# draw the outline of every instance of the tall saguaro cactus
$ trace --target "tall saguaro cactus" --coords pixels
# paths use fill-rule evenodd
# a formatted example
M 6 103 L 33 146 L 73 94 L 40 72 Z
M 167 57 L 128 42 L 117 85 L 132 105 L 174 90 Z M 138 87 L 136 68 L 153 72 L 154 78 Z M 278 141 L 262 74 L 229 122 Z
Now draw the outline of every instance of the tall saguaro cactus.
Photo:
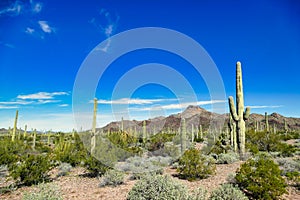
M 267 112 L 265 112 L 265 119 L 266 127 L 265 127 L 267 132 L 269 132 L 270 131 L 268 117 Z
M 144 119 L 143 124 L 143 134 L 142 132 L 143 135 L 142 136 L 144 144 L 147 140 L 147 133 L 146 126 L 146 122 Z
M 23 132 L 23 137 L 26 138 L 27 134 L 27 125 L 25 125 L 24 134 Z
M 94 103 L 93 118 L 92 128 L 91 139 L 91 153 L 93 156 L 95 152 L 96 142 L 96 124 L 97 108 L 97 98 L 94 98 Z
M 12 133 L 12 139 L 11 137 L 12 142 L 14 142 L 16 133 L 17 126 L 18 114 L 18 110 L 16 110 L 15 121 L 14 120 L 14 125 Z
M 228 123 L 230 131 L 230 143 L 236 153 L 237 150 L 237 145 L 236 130 L 236 124 L 233 120 L 231 115 L 230 113 L 229 119 L 229 123 Z
M 182 124 L 182 125 L 180 133 L 181 139 L 180 137 L 181 141 L 181 153 L 183 154 L 186 149 L 186 122 L 184 118 L 183 117 Z
M 250 107 L 247 107 L 245 111 L 244 110 L 244 98 L 243 91 L 242 74 L 241 63 L 237 61 L 236 66 L 236 109 L 234 104 L 234 100 L 232 96 L 229 97 L 229 106 L 231 115 L 236 124 L 236 132 L 238 148 L 240 155 L 243 155 L 245 152 L 245 120 L 247 120 L 249 116 L 250 112 Z

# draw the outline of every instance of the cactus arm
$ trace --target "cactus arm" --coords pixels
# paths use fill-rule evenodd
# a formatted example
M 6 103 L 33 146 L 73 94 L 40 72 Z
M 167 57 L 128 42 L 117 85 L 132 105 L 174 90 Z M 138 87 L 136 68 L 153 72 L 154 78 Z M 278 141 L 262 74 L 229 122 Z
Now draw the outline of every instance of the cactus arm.
M 238 116 L 235 108 L 234 101 L 232 96 L 230 96 L 229 99 L 229 105 L 231 116 L 233 117 L 234 121 L 238 121 L 239 120 L 239 116 Z
M 243 115 L 244 120 L 248 120 L 248 119 L 250 115 L 250 107 L 246 107 L 246 109 L 244 113 L 244 117 Z

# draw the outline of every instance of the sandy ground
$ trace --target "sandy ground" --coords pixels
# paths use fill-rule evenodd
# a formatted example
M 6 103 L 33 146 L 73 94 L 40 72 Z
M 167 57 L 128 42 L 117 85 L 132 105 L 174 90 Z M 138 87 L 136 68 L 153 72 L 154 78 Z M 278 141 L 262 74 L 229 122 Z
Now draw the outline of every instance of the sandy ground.
M 107 200 L 115 199 L 113 200 L 122 200 L 126 199 L 127 194 L 136 182 L 135 180 L 126 180 L 125 183 L 119 186 L 115 187 L 108 186 L 104 187 L 99 187 L 99 182 L 100 182 L 98 178 L 88 178 L 81 175 L 85 173 L 85 171 L 83 168 L 73 168 L 69 175 L 57 178 L 53 182 L 54 184 L 59 186 L 65 200 L 77 200 L 81 199 L 88 200 L 100 199 Z M 217 165 L 217 174 L 206 179 L 190 182 L 186 180 L 182 180 L 175 177 L 173 179 L 177 179 L 184 184 L 187 185 L 190 190 L 200 187 L 200 186 L 208 190 L 209 192 L 213 190 L 223 183 L 226 183 L 226 179 L 229 173 L 235 172 L 240 166 L 241 162 L 236 162 L 236 163 L 224 165 Z M 22 187 L 10 193 L 6 194 L 0 195 L 0 199 L 15 200 L 22 199 L 24 192 L 33 190 L 33 187 Z M 293 200 L 300 200 L 300 196 L 299 191 L 288 187 L 289 195 L 284 195 L 284 199 Z M 164 173 L 172 175 L 176 174 L 176 169 L 166 168 Z

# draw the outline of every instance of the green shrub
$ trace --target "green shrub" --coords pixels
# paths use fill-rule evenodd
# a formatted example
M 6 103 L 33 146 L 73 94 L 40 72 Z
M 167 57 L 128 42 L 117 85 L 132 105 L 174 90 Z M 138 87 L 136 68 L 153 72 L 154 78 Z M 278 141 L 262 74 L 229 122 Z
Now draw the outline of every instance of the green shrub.
M 20 157 L 25 154 L 26 154 L 26 151 L 30 148 L 20 140 L 16 140 L 13 142 L 11 142 L 11 138 L 9 137 L 5 137 L 3 136 L 0 141 L 0 165 L 9 165 L 14 163 L 20 160 Z
M 211 194 L 210 198 L 208 199 L 213 200 L 246 200 L 248 199 L 242 191 L 238 188 L 233 186 L 234 185 L 228 184 L 223 184 L 218 188 L 214 190 Z
M 56 142 L 56 144 L 54 150 L 54 159 L 60 162 L 64 163 L 68 163 L 72 165 L 73 167 L 78 165 L 84 160 L 86 155 L 87 155 L 87 152 L 82 142 L 77 134 L 76 133 L 74 141 L 65 141 L 65 136 L 64 138 L 62 134 L 60 137 Z
M 157 176 L 147 176 L 143 178 L 136 183 L 128 194 L 127 199 L 128 200 L 182 200 L 188 200 L 189 196 L 188 197 L 188 192 L 186 187 L 180 183 L 174 180 L 169 176 L 155 175 Z
M 232 153 L 222 153 L 218 155 L 217 162 L 219 164 L 230 164 L 235 162 L 239 160 L 239 157 L 237 153 L 230 152 Z
M 46 181 L 47 179 L 47 174 L 49 171 L 51 167 L 50 163 L 47 156 L 39 155 L 26 155 L 28 156 L 23 156 L 23 161 L 21 162 L 17 162 L 10 166 L 9 167 L 10 175 L 16 180 L 18 180 L 25 185 L 30 185 L 35 184 Z
M 240 169 L 237 171 L 236 180 L 240 188 L 246 191 L 248 195 L 255 199 L 276 199 L 283 194 L 286 193 L 286 185 L 284 179 L 280 176 L 281 172 L 278 165 L 268 156 L 265 154 L 259 154 L 258 156 L 252 159 L 247 160 L 244 164 L 242 164 Z
M 102 178 L 102 179 L 99 185 L 101 187 L 108 185 L 116 186 L 121 184 L 124 183 L 124 179 L 125 175 L 124 173 L 116 170 L 110 170 L 106 171 Z
M 91 176 L 95 177 L 96 176 L 102 176 L 109 168 L 109 167 L 105 165 L 100 161 L 92 156 L 87 156 L 85 160 L 85 162 L 84 164 L 87 170 L 89 170 Z
M 58 186 L 57 186 L 52 183 L 42 183 L 37 186 L 37 190 L 32 192 L 28 192 L 24 193 L 22 200 L 63 200 L 63 199 Z
M 185 152 L 179 160 L 179 165 L 177 169 L 178 172 L 180 177 L 186 179 L 190 180 L 194 180 L 199 178 L 201 179 L 206 178 L 210 175 L 215 173 L 216 167 L 213 160 L 201 154 L 200 150 L 194 149 L 190 149 L 186 151 Z

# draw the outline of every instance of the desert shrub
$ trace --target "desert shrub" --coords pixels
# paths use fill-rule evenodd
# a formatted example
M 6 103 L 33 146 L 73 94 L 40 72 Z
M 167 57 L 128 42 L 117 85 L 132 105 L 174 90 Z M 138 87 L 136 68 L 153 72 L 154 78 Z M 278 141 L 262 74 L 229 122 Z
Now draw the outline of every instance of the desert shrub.
M 275 161 L 279 164 L 281 171 L 282 169 L 282 175 L 286 175 L 287 173 L 294 172 L 299 172 L 300 170 L 300 161 L 298 160 L 296 160 L 288 158 L 281 158 L 283 159 L 278 159 Z
M 11 142 L 11 138 L 9 137 L 5 137 L 3 136 L 0 141 L 0 165 L 9 165 L 14 163 L 20 160 L 20 157 L 25 154 L 28 149 L 29 151 L 29 147 L 20 140 L 16 140 L 13 142 Z
M 155 165 L 165 167 L 170 165 L 172 161 L 172 158 L 170 157 L 156 156 L 152 156 L 154 157 L 150 157 L 149 160 L 151 162 Z
M 157 162 L 157 159 L 154 159 L 135 156 L 136 157 L 131 157 L 126 160 L 125 163 L 119 163 L 116 167 L 118 170 L 128 172 L 131 174 L 131 179 L 138 179 L 144 176 L 149 175 L 161 174 L 163 173 L 163 169 L 160 163 Z
M 270 157 L 265 154 L 259 154 L 258 156 L 252 159 L 247 160 L 241 167 L 237 172 L 236 177 L 236 181 L 240 188 L 246 191 L 248 195 L 255 199 L 276 199 L 283 194 L 286 193 L 286 185 L 284 180 L 281 176 L 281 171 L 278 166 Z
M 125 175 L 124 172 L 119 171 L 115 170 L 109 170 L 107 171 L 106 171 L 102 178 L 100 183 L 99 186 L 102 187 L 108 185 L 116 186 L 121 184 L 124 183 L 124 179 Z
M 236 185 L 234 184 L 236 184 L 236 180 L 235 176 L 236 178 L 236 173 L 229 173 L 227 177 L 226 178 L 227 183 L 232 184 Z
M 154 176 L 147 176 L 138 181 L 133 187 L 128 194 L 127 199 L 128 200 L 167 200 L 165 199 L 172 200 L 187 200 L 188 198 L 188 191 L 186 187 L 169 176 L 156 175 Z
M 239 157 L 237 153 L 231 152 L 229 153 L 222 153 L 218 155 L 217 162 L 219 164 L 230 164 L 235 162 L 239 160 Z
M 53 153 L 54 151 L 54 159 L 60 162 L 64 163 L 68 163 L 72 165 L 73 167 L 78 165 L 84 160 L 86 155 L 87 155 L 87 152 L 82 142 L 77 134 L 76 134 L 74 139 L 73 141 L 69 140 L 70 141 L 65 141 L 65 138 L 62 134 L 56 142 L 56 143 Z
M 30 155 L 23 156 L 23 161 L 21 162 L 14 163 L 13 165 L 9 166 L 10 175 L 16 180 L 18 180 L 25 185 L 30 185 L 35 184 L 46 181 L 47 179 L 47 174 L 49 171 L 51 167 L 50 163 L 47 157 L 48 156 L 38 155 L 32 155 L 28 154 Z
M 152 135 L 150 138 L 150 142 L 148 146 L 148 150 L 151 151 L 155 151 L 164 147 L 164 143 L 169 142 L 171 142 L 173 139 L 175 135 L 176 134 L 157 133 L 159 134 Z
M 200 187 L 192 191 L 189 197 L 189 200 L 207 200 L 208 198 L 208 194 L 207 190 L 203 189 L 205 188 Z
M 109 169 L 109 167 L 105 165 L 100 161 L 96 158 L 90 155 L 87 155 L 86 160 L 85 158 L 84 164 L 85 168 L 90 172 L 90 174 L 92 177 L 101 176 Z
M 180 154 L 180 149 L 178 145 L 176 145 L 172 142 L 167 142 L 165 143 L 164 144 L 164 148 L 163 146 L 162 154 L 163 156 L 167 156 L 171 157 L 173 161 L 179 158 Z
M 242 200 L 246 200 L 248 199 L 242 191 L 238 188 L 233 186 L 234 185 L 228 184 L 223 184 L 218 188 L 213 191 L 212 191 L 211 195 L 209 199 L 212 200 L 237 200 L 235 199 Z
M 280 152 L 280 155 L 284 157 L 292 156 L 294 152 L 295 154 L 296 149 L 291 145 L 281 142 L 281 138 L 279 134 L 272 133 L 268 132 L 255 132 L 253 130 L 246 132 L 246 146 L 251 152 L 255 154 L 259 151 L 276 152 Z
M 54 183 L 42 183 L 37 186 L 37 190 L 30 192 L 28 192 L 24 193 L 22 200 L 63 200 L 63 199 L 58 186 L 53 184 Z
M 58 167 L 58 169 L 59 171 L 57 176 L 64 176 L 68 174 L 71 170 L 72 169 L 72 165 L 71 165 L 68 163 L 61 163 Z
M 208 158 L 201 154 L 200 150 L 194 149 L 190 149 L 186 151 L 185 152 L 179 160 L 179 165 L 177 169 L 178 172 L 180 177 L 186 179 L 190 180 L 194 180 L 199 178 L 202 179 L 207 177 L 210 175 L 215 173 L 215 169 L 216 169 L 213 159 Z

